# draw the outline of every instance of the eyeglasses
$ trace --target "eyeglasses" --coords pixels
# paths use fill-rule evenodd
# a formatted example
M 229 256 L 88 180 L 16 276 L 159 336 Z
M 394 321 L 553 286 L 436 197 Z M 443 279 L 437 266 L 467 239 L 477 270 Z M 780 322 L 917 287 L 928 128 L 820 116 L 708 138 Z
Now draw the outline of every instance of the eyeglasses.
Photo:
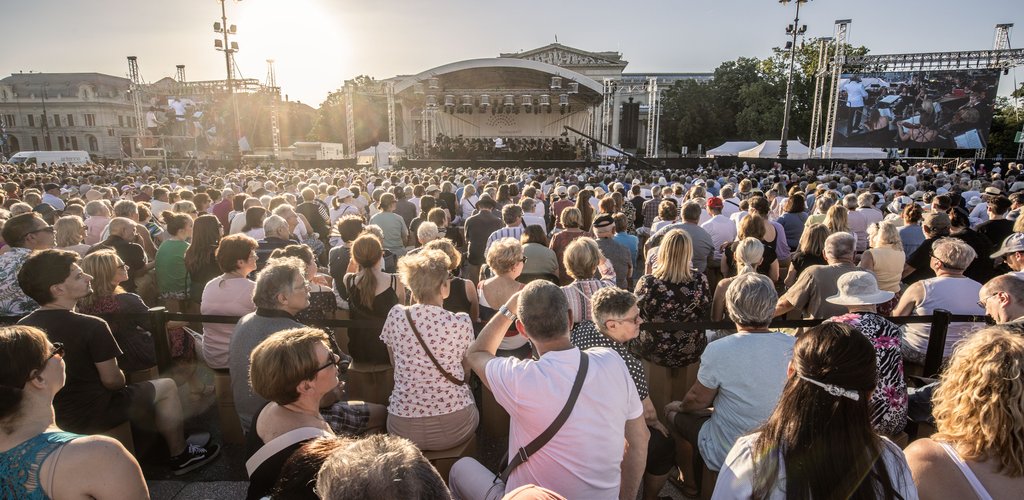
M 120 269 L 128 270 L 129 269 L 129 265 L 123 262 L 117 264 L 117 268 Z
M 528 260 L 527 256 L 523 256 L 521 259 L 521 262 L 525 264 Z
M 623 322 L 627 322 L 635 324 L 639 324 L 643 322 L 643 320 L 639 313 L 632 317 L 627 318 L 611 319 L 605 321 Z
M 334 366 L 340 369 L 339 364 L 342 358 L 332 352 L 328 352 L 328 362 L 321 366 L 314 371 L 311 378 L 315 377 L 319 372 L 329 367 Z
M 987 301 L 991 298 L 999 295 L 1002 292 L 995 292 L 985 297 L 977 302 L 978 306 L 982 308 L 986 308 Z
M 53 234 L 55 231 L 54 227 L 48 225 L 48 226 L 42 228 L 27 232 L 25 235 L 26 236 L 42 232 L 47 232 L 51 234 Z
M 65 354 L 64 344 L 60 342 L 54 342 L 52 348 L 51 353 L 46 359 L 43 364 L 45 367 L 45 364 L 55 357 L 63 358 Z

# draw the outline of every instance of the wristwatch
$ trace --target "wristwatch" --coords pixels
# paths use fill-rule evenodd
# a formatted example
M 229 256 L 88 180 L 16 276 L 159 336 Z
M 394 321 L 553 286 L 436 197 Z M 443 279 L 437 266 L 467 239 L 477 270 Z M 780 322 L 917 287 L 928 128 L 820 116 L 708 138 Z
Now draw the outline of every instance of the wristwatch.
M 518 318 L 515 314 L 504 305 L 502 305 L 497 312 L 502 315 L 509 319 L 509 320 L 514 322 Z

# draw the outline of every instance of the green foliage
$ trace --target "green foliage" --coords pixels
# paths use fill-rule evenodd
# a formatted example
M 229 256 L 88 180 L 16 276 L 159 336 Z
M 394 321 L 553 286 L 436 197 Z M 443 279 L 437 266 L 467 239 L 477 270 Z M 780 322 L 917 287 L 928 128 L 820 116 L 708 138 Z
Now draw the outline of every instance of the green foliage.
M 1019 144 L 1013 142 L 1016 134 L 1021 131 L 1024 126 L 1024 108 L 1015 105 L 1014 101 L 1004 98 L 997 98 L 986 152 L 988 157 L 994 157 L 1000 155 L 1009 158 L 1013 158 L 1017 156 Z
M 781 136 L 790 54 L 787 50 L 776 47 L 767 59 L 743 58 L 722 63 L 714 72 L 714 79 L 709 82 L 679 81 L 664 94 L 662 124 L 666 146 L 677 151 L 684 145 L 695 151 L 699 143 L 707 149 L 729 140 L 756 140 L 777 139 Z M 806 141 L 809 135 L 815 83 L 815 74 L 818 70 L 818 44 L 811 43 L 800 46 L 795 52 L 792 101 L 789 138 Z M 846 46 L 847 55 L 862 55 L 868 53 L 868 48 Z M 822 103 L 827 107 L 826 96 L 822 95 Z M 828 94 L 828 79 L 823 94 Z
M 375 90 L 379 83 L 369 76 L 361 75 L 351 80 L 355 90 L 353 104 L 355 134 L 357 151 L 387 140 L 387 112 L 385 99 L 380 96 L 366 95 L 365 91 Z M 307 140 L 326 142 L 334 142 L 347 144 L 347 130 L 345 96 L 345 90 L 343 88 L 330 93 L 317 111 L 317 115 Z M 396 107 L 396 113 L 401 113 L 400 108 Z

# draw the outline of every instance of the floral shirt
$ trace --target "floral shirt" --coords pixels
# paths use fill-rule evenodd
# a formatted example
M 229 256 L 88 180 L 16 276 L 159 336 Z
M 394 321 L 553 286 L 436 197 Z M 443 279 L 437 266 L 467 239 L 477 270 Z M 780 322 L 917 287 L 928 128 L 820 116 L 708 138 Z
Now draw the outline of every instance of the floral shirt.
M 890 436 L 900 433 L 907 423 L 908 399 L 907 387 L 904 377 L 903 360 L 900 348 L 901 332 L 899 326 L 874 313 L 852 313 L 834 317 L 830 321 L 845 323 L 856 328 L 871 341 L 876 350 L 877 380 L 876 388 L 871 397 L 872 425 L 878 433 Z
M 710 294 L 708 281 L 705 274 L 692 270 L 693 279 L 687 283 L 670 283 L 649 275 L 642 276 L 636 286 L 635 292 L 641 317 L 647 322 L 683 322 L 708 320 L 710 313 Z M 640 357 L 664 367 L 683 367 L 698 361 L 707 344 L 705 331 L 641 330 L 640 335 L 629 344 L 632 351 Z
M 577 324 L 571 331 L 571 343 L 582 350 L 587 350 L 602 347 L 610 348 L 621 356 L 637 389 L 640 400 L 647 399 L 649 391 L 646 373 L 643 364 L 634 354 L 630 352 L 626 344 L 619 343 L 599 331 L 594 323 L 590 321 Z
M 390 309 L 380 338 L 393 352 L 394 378 L 394 387 L 389 401 L 388 412 L 399 417 L 413 418 L 446 415 L 475 404 L 469 385 L 457 385 L 445 378 L 424 351 L 412 330 L 407 319 L 404 306 L 396 305 Z M 464 373 L 462 360 L 474 337 L 472 323 L 468 315 L 464 313 L 453 313 L 436 306 L 426 305 L 413 305 L 409 309 L 416 327 L 433 355 L 447 372 L 462 380 Z
M 11 247 L 10 250 L 0 256 L 0 316 L 20 316 L 30 313 L 40 306 L 23 292 L 18 282 L 18 274 L 22 266 L 32 252 L 29 248 Z

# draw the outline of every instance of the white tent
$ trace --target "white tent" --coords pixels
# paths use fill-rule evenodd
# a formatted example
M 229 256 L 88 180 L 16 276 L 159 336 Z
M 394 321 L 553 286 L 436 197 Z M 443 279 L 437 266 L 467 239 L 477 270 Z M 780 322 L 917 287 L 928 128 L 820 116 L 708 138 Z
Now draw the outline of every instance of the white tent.
M 720 156 L 735 156 L 740 152 L 754 147 L 759 144 L 755 141 L 730 141 L 724 143 L 719 146 L 707 151 L 706 155 L 711 157 Z
M 890 155 L 885 151 L 879 148 L 842 147 L 833 147 L 831 151 L 831 158 L 840 159 L 860 160 L 875 159 L 885 159 Z M 815 149 L 812 155 L 813 158 L 819 158 L 821 153 L 821 147 Z
M 768 140 L 752 148 L 739 152 L 737 156 L 745 158 L 778 158 L 781 140 Z M 809 150 L 805 145 L 796 140 L 787 141 L 787 151 L 789 159 L 804 159 L 808 158 Z
M 378 167 L 390 166 L 406 153 L 404 150 L 389 142 L 380 142 L 377 146 L 372 146 L 364 150 L 357 153 L 357 165 L 374 165 Z

